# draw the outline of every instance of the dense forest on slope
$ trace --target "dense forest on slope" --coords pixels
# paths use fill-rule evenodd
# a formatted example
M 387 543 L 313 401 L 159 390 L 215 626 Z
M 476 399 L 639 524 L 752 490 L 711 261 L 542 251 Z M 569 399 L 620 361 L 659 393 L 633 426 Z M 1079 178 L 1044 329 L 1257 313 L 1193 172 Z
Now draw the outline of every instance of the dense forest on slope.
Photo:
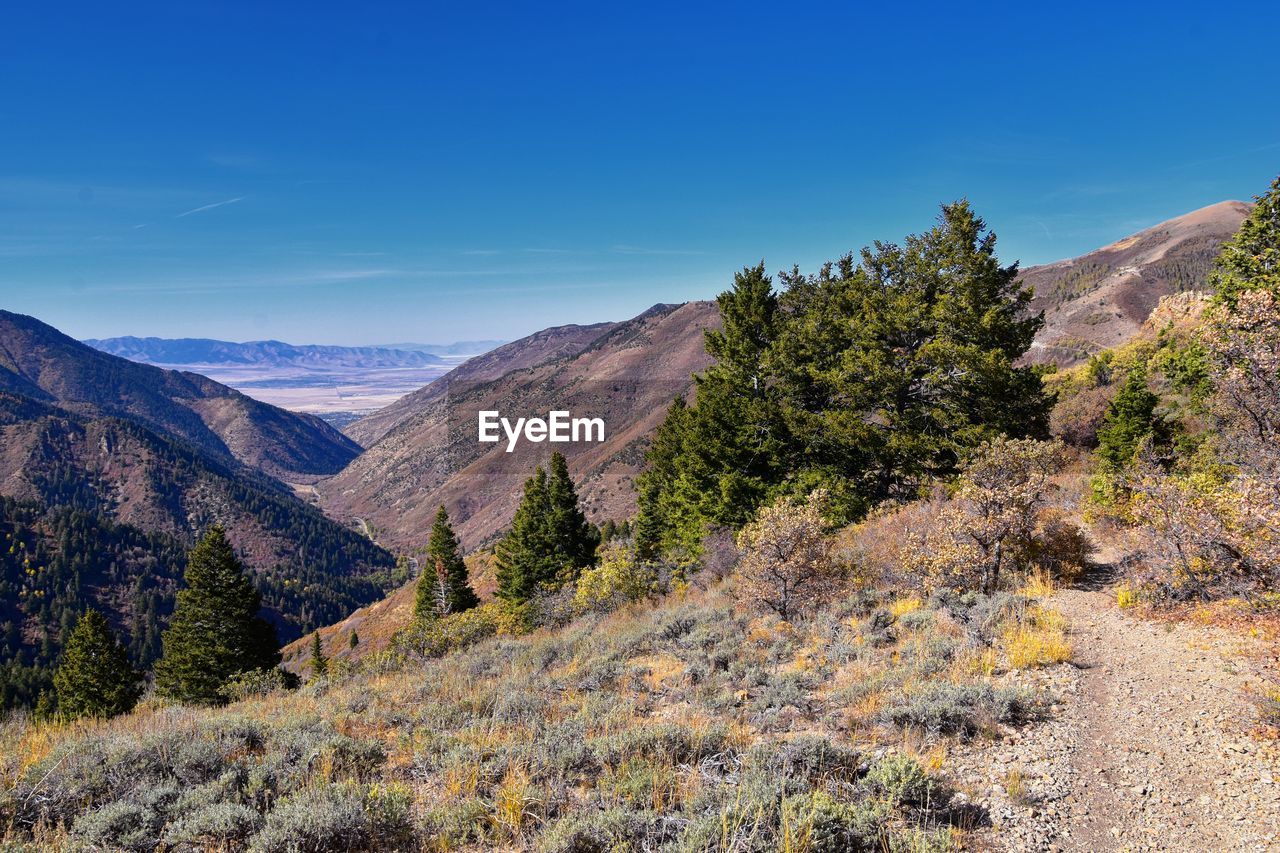
M 39 504 L 0 497 L 0 708 L 34 704 L 40 692 L 49 688 L 63 637 L 88 604 L 111 613 L 134 662 L 147 668 L 160 653 L 160 630 L 172 604 L 185 559 L 185 546 L 171 535 L 144 532 L 130 525 L 114 523 L 93 513 L 71 507 L 46 509 Z

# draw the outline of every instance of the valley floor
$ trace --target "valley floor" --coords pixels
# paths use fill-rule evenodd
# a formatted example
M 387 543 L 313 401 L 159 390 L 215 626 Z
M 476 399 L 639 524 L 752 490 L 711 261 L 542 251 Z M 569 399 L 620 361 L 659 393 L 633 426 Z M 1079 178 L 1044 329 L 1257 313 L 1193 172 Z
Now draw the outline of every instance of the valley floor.
M 1047 602 L 1066 618 L 1076 662 L 1033 674 L 1060 698 L 1051 720 L 993 745 L 978 746 L 952 756 L 951 772 L 988 806 L 993 821 L 992 846 L 998 849 L 1070 851 L 1130 850 L 1243 851 L 1280 850 L 1280 749 L 1276 743 L 1249 736 L 1258 714 L 1250 699 L 1264 687 L 1276 654 L 1259 641 L 1210 626 L 1142 619 L 1118 608 L 1112 590 L 1071 589 L 1059 591 Z

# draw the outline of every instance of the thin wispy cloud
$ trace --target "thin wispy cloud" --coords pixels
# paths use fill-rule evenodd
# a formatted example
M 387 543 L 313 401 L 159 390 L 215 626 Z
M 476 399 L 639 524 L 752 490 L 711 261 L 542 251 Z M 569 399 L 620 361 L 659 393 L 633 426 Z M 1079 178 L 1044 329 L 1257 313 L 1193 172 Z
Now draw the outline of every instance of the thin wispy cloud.
M 177 214 L 176 218 L 180 218 L 207 211 L 236 203 L 245 200 L 246 196 L 241 196 L 205 205 Z
M 1171 166 L 1169 170 L 1176 170 L 1192 168 L 1230 160 L 1280 148 L 1280 141 L 1242 150 L 1238 150 L 1231 153 L 1190 162 Z
M 659 255 L 682 256 L 693 256 L 706 254 L 705 252 L 694 250 L 651 248 L 629 245 L 616 245 L 610 248 L 613 253 L 631 255 Z
M 240 290 L 254 290 L 304 287 L 376 280 L 402 274 L 400 269 L 320 269 L 293 272 L 242 273 L 230 275 L 195 278 L 174 277 L 152 282 L 135 281 L 97 284 L 92 290 L 107 293 L 189 294 L 218 293 Z

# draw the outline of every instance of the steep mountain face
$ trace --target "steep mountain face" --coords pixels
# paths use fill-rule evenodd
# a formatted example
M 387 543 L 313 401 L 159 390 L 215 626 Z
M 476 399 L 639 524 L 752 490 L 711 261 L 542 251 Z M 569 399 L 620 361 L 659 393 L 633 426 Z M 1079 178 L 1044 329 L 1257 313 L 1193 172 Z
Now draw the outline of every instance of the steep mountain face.
M 423 367 L 444 364 L 444 359 L 428 351 L 413 351 L 382 347 L 352 347 L 309 345 L 293 345 L 273 340 L 238 343 L 209 339 L 167 339 L 152 337 L 142 338 L 128 336 L 84 341 L 86 345 L 116 356 L 152 365 L 227 365 L 284 368 L 289 367 L 329 369 L 334 368 L 373 369 Z
M 148 532 L 166 535 L 187 543 L 213 523 L 223 525 L 241 557 L 264 576 L 265 589 L 279 583 L 281 623 L 308 624 L 321 615 L 338 617 L 375 597 L 385 580 L 374 576 L 391 572 L 392 557 L 355 531 L 335 523 L 275 481 L 232 462 L 226 464 L 189 445 L 169 439 L 131 421 L 109 416 L 85 416 L 0 390 L 0 494 L 48 507 L 70 507 Z M 304 597 L 315 599 L 298 608 L 289 604 Z
M 493 539 L 510 524 L 525 478 L 556 449 L 564 452 L 591 519 L 624 518 L 634 511 L 633 477 L 641 469 L 646 443 L 674 398 L 691 390 L 692 374 L 707 367 L 702 331 L 719 320 L 713 302 L 695 302 L 677 306 L 659 305 L 628 322 L 587 329 L 571 327 L 553 330 L 508 345 L 466 365 L 470 370 L 460 377 L 451 373 L 397 404 L 396 417 L 378 425 L 383 435 L 340 474 L 318 486 L 324 507 L 336 518 L 363 518 L 376 527 L 384 545 L 406 548 L 422 544 L 437 506 L 446 505 L 465 547 L 473 548 Z M 573 417 L 604 419 L 605 441 L 554 444 L 520 441 L 514 452 L 506 453 L 506 441 L 486 445 L 477 441 L 478 412 L 495 411 L 510 419 L 546 416 L 552 410 L 569 411 Z M 514 364 L 503 363 L 503 351 L 517 356 Z
M 343 432 L 363 446 L 371 446 L 401 422 L 414 419 L 430 408 L 448 388 L 456 392 L 464 387 L 494 380 L 511 371 L 535 367 L 555 360 L 573 356 L 618 324 L 606 322 L 584 326 L 570 325 L 550 328 L 497 348 L 469 360 L 442 377 L 384 408 L 348 425 Z
M 1021 278 L 1036 291 L 1032 310 L 1044 310 L 1046 323 L 1033 345 L 1030 360 L 1067 366 L 1083 360 L 1091 354 L 1121 344 L 1135 335 L 1162 297 L 1190 290 L 1203 290 L 1212 264 L 1223 243 L 1233 235 L 1253 206 L 1243 202 L 1228 200 L 1167 221 L 1078 258 L 1027 268 Z
M 162 434 L 184 440 L 220 459 L 234 460 L 281 479 L 304 481 L 337 472 L 359 453 L 359 446 L 317 417 L 293 413 L 262 403 L 198 374 L 172 371 L 137 363 L 96 350 L 31 317 L 0 310 L 0 388 L 89 416 L 107 415 L 130 420 Z

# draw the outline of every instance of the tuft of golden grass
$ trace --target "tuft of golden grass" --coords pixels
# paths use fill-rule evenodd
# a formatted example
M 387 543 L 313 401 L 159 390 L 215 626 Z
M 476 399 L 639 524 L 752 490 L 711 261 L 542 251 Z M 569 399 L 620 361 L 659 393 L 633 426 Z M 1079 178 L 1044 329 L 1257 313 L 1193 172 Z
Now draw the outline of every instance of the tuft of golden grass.
M 506 773 L 494 793 L 492 818 L 495 829 L 508 838 L 514 840 L 522 837 L 529 826 L 537 820 L 535 809 L 539 801 L 527 774 L 521 768 L 511 768 Z
M 1027 793 L 1025 776 L 1020 768 L 1013 768 L 1006 772 L 1004 779 L 1004 786 L 1007 794 L 1014 803 L 1020 805 L 1026 802 Z
M 1003 636 L 1003 646 L 1011 669 L 1021 669 L 1056 664 L 1071 660 L 1073 652 L 1071 645 L 1066 636 L 1064 620 L 1058 612 L 1043 607 L 1031 607 L 1019 623 L 1007 629 Z
M 957 675 L 964 677 L 990 677 L 995 674 L 998 664 L 998 653 L 994 648 L 968 650 L 957 657 L 954 669 Z
M 1049 574 L 1039 567 L 1035 567 L 1027 576 L 1019 592 L 1026 597 L 1040 599 L 1045 598 L 1053 594 L 1056 590 L 1053 580 Z
M 1135 606 L 1139 600 L 1136 592 L 1129 584 L 1125 583 L 1116 588 L 1116 598 L 1118 607 L 1125 609 Z
M 923 603 L 921 599 L 914 597 L 904 597 L 896 600 L 891 604 L 890 609 L 891 614 L 895 619 L 907 614 L 918 610 L 922 607 Z

